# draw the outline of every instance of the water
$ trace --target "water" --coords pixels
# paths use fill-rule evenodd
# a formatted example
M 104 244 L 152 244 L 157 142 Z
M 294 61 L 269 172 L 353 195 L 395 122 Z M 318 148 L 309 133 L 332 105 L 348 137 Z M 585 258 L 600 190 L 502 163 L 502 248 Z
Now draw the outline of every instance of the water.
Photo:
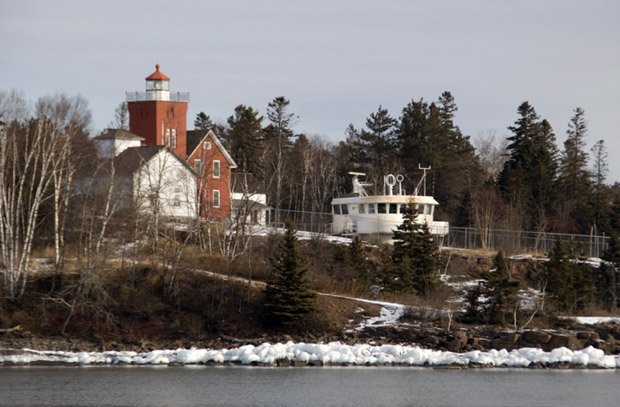
M 0 406 L 226 406 L 247 405 L 270 406 L 564 406 L 620 406 L 620 372 L 597 370 L 532 370 L 522 369 L 450 370 L 423 368 L 271 368 L 249 367 L 113 367 L 0 367 Z

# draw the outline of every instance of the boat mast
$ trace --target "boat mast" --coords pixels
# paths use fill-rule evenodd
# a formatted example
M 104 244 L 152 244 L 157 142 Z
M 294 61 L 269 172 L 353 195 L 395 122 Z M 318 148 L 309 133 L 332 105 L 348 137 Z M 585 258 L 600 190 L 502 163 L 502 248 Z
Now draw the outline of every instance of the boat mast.
M 422 184 L 423 188 L 423 196 L 426 196 L 426 172 L 432 168 L 430 167 L 423 167 L 422 168 L 420 164 L 418 166 L 420 170 L 423 170 L 423 175 L 416 187 L 414 191 L 414 195 L 418 196 L 419 189 Z

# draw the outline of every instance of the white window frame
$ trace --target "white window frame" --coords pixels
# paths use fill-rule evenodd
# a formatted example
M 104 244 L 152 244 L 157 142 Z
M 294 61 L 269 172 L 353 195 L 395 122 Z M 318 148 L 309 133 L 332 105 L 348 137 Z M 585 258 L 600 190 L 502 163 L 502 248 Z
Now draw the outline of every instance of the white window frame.
M 211 148 L 211 143 L 212 142 L 207 141 L 203 142 L 203 148 L 206 150 L 210 150 Z
M 174 187 L 173 188 L 173 199 L 172 206 L 175 207 L 180 207 L 181 205 L 181 188 L 180 186 L 176 186 Z
M 214 160 L 213 163 L 213 178 L 218 178 L 218 180 L 221 176 L 221 165 L 219 160 Z
M 202 160 L 200 159 L 195 159 L 194 164 L 194 169 L 196 172 L 197 173 L 201 175 L 202 173 Z
M 221 204 L 220 199 L 221 198 L 220 194 L 220 190 L 214 189 L 212 195 L 213 199 L 212 206 L 215 208 L 219 208 Z
M 177 136 L 176 129 L 172 129 L 172 147 L 175 148 L 176 148 L 177 144 Z
M 171 133 L 169 127 L 168 129 L 167 127 L 165 136 L 165 140 L 164 144 L 168 146 L 170 146 L 170 137 Z

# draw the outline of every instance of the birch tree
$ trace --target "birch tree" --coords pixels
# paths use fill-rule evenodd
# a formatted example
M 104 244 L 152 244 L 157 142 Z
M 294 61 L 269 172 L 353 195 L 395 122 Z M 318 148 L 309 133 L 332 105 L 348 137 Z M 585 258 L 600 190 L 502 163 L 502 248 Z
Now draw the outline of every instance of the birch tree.
M 57 158 L 57 153 L 60 133 L 57 124 L 46 118 L 40 117 L 24 123 L 13 122 L 0 128 L 0 251 L 2 255 L 3 287 L 4 295 L 12 301 L 22 296 L 25 290 L 29 271 L 29 265 L 39 212 L 44 202 L 54 196 L 50 189 L 54 175 L 54 163 Z

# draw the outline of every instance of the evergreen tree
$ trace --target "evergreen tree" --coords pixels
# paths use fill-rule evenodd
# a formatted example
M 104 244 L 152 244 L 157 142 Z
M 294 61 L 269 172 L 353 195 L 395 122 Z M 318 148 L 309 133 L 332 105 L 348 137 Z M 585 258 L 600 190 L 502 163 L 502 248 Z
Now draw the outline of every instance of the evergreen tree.
M 588 163 L 588 155 L 585 151 L 585 139 L 587 132 L 587 126 L 584 115 L 584 110 L 578 107 L 574 110 L 574 114 L 569 123 L 569 128 L 567 132 L 567 139 L 564 144 L 564 149 L 561 156 L 557 183 L 559 196 L 559 203 L 567 217 L 576 223 L 575 230 L 571 230 L 571 225 L 562 225 L 565 232 L 588 233 L 592 220 L 592 214 L 590 198 L 592 190 L 591 175 L 587 167 Z
M 598 300 L 599 305 L 610 311 L 616 312 L 618 304 L 618 294 L 619 272 L 618 268 L 620 264 L 620 242 L 616 233 L 612 232 L 609 242 L 609 246 L 602 258 L 604 260 L 599 267 L 595 282 L 596 291 L 599 293 Z
M 583 309 L 589 305 L 593 300 L 594 296 L 594 283 L 589 265 L 583 264 L 579 264 L 575 261 L 569 258 L 560 241 L 558 240 L 553 249 L 546 267 L 547 290 L 554 301 L 558 309 L 572 313 Z
M 388 110 L 380 106 L 376 112 L 370 114 L 366 121 L 366 129 L 361 131 L 360 138 L 360 146 L 365 164 L 365 170 L 370 181 L 376 186 L 380 186 L 383 177 L 394 170 L 396 162 L 395 147 L 395 130 L 396 120 L 390 116 Z
M 567 253 L 566 253 L 560 240 L 557 240 L 550 254 L 549 259 L 546 265 L 545 276 L 547 284 L 547 290 L 557 307 L 561 310 L 569 310 L 574 302 L 573 299 L 574 296 L 572 291 L 573 285 L 573 272 Z
M 299 253 L 295 227 L 289 219 L 285 235 L 279 245 L 278 250 L 270 260 L 271 270 L 264 293 L 264 315 L 266 326 L 274 329 L 295 327 L 301 323 L 303 318 L 314 310 L 316 294 L 310 290 L 308 281 L 306 277 L 306 271 L 304 259 Z
M 414 291 L 421 296 L 427 296 L 437 284 L 437 279 L 436 275 L 438 251 L 437 246 L 426 224 L 421 224 L 416 221 L 418 212 L 410 203 L 403 213 L 403 223 L 393 232 L 394 246 L 392 257 L 392 268 L 387 286 L 394 290 Z
M 608 173 L 607 152 L 605 145 L 604 140 L 600 140 L 592 147 L 591 152 L 593 156 L 593 182 L 592 193 L 590 197 L 592 212 L 592 222 L 595 227 L 597 235 L 603 232 L 611 233 L 614 229 L 620 233 L 620 229 L 610 223 L 615 222 L 620 227 L 620 223 L 616 222 L 619 218 L 618 216 L 614 222 L 614 207 L 608 205 L 611 200 L 609 187 L 605 184 Z
M 485 274 L 486 284 L 486 290 L 489 301 L 485 304 L 486 312 L 485 318 L 488 323 L 506 323 L 506 314 L 512 312 L 517 305 L 519 300 L 518 296 L 519 282 L 511 279 L 507 263 L 502 251 L 500 250 L 497 254 L 494 260 L 494 269 Z
M 551 212 L 554 201 L 554 186 L 557 168 L 556 158 L 557 150 L 554 143 L 555 137 L 549 123 L 545 120 L 540 120 L 534 109 L 528 102 L 523 102 L 518 109 L 519 117 L 513 126 L 508 127 L 514 134 L 508 138 L 510 143 L 507 147 L 510 157 L 505 163 L 498 180 L 498 184 L 506 199 L 514 206 L 523 206 L 526 211 L 526 227 L 530 229 L 539 229 L 544 226 L 546 218 Z
M 519 282 L 512 280 L 509 272 L 507 263 L 502 251 L 500 250 L 495 257 L 493 269 L 483 275 L 483 280 L 476 286 L 468 292 L 466 299 L 468 304 L 462 320 L 468 323 L 506 324 L 506 314 L 512 314 L 517 306 L 519 301 L 518 294 L 519 286 Z M 484 301 L 480 300 L 484 297 Z
M 446 218 L 451 221 L 466 191 L 470 190 L 481 182 L 481 173 L 475 151 L 468 137 L 464 136 L 454 122 L 454 115 L 457 109 L 454 100 L 450 92 L 444 92 L 436 103 L 428 103 L 421 99 L 417 101 L 412 101 L 404 108 L 396 130 L 396 150 L 400 155 L 401 164 L 408 176 L 413 177 L 420 172 L 418 168 L 419 165 L 432 168 L 427 180 L 428 193 L 442 203 L 438 215 Z
M 275 221 L 280 222 L 280 210 L 282 207 L 284 183 L 286 174 L 288 153 L 291 151 L 293 144 L 292 139 L 294 134 L 291 128 L 297 118 L 295 114 L 288 111 L 290 101 L 281 95 L 268 104 L 267 111 L 267 117 L 271 123 L 264 129 L 265 141 L 265 153 L 263 159 L 263 166 L 266 170 L 265 185 L 270 205 L 276 209 L 275 216 Z
M 348 266 L 355 271 L 357 281 L 360 286 L 365 287 L 369 284 L 369 275 L 368 261 L 366 258 L 366 254 L 364 250 L 364 246 L 359 236 L 360 235 L 355 235 L 347 249 L 345 260 Z
M 264 142 L 261 124 L 263 117 L 251 107 L 242 105 L 238 105 L 235 109 L 234 115 L 230 116 L 227 121 L 230 128 L 226 136 L 230 153 L 237 164 L 240 171 L 253 174 L 262 180 L 262 171 L 261 160 L 264 149 Z
M 196 117 L 194 121 L 194 129 L 199 130 L 207 131 L 213 128 L 214 127 L 214 123 L 213 122 L 209 116 L 203 112 L 199 112 Z

